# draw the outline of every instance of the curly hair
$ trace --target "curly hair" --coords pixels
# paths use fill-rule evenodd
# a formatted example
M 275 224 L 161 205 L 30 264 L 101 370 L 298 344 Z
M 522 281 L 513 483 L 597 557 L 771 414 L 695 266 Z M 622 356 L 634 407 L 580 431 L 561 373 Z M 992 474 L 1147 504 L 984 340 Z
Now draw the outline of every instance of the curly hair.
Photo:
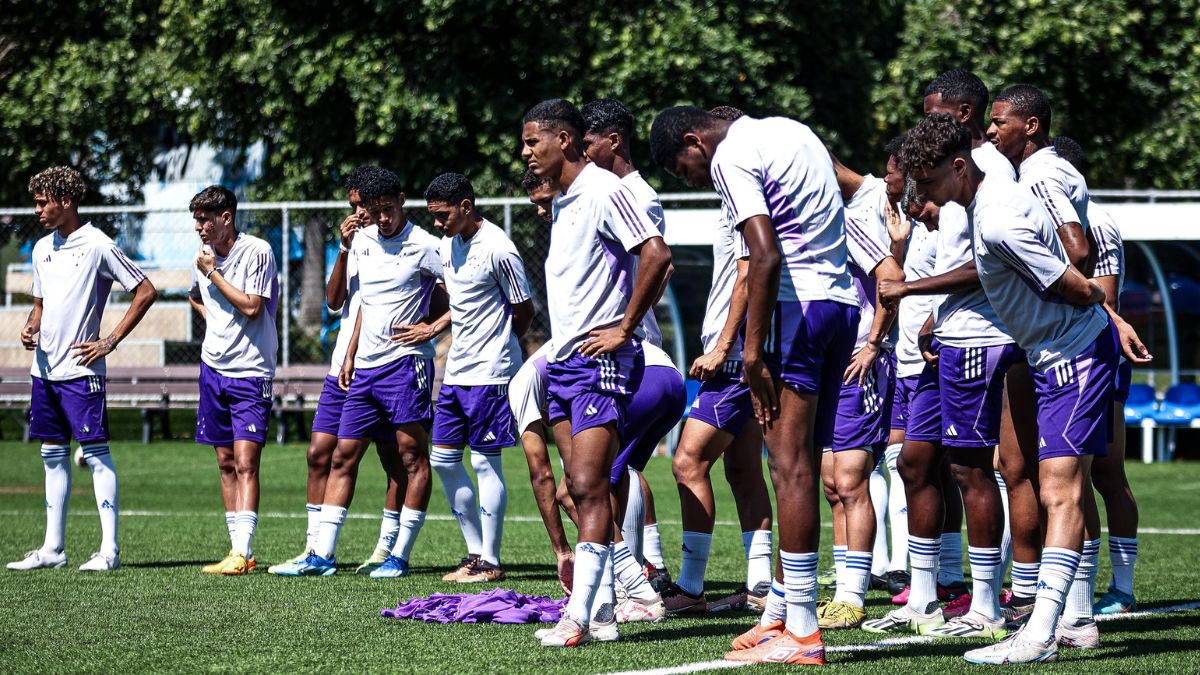
M 1087 158 L 1085 152 L 1078 142 L 1067 136 L 1056 136 L 1050 140 L 1057 154 L 1074 166 L 1076 170 L 1081 173 L 1085 173 L 1087 166 Z
M 1026 119 L 1036 117 L 1039 121 L 1042 132 L 1049 134 L 1051 129 L 1052 108 L 1048 98 L 1042 90 L 1030 84 L 1016 84 L 1005 89 L 996 97 L 996 102 L 1006 102 L 1010 104 L 1013 113 Z
M 712 108 L 708 113 L 717 118 L 729 121 L 735 121 L 747 114 L 740 109 L 732 106 L 724 105 Z
M 581 111 L 585 122 L 585 132 L 604 135 L 615 131 L 626 142 L 632 141 L 634 132 L 634 120 L 632 114 L 622 102 L 616 99 L 607 98 L 590 102 L 584 105 Z
M 436 177 L 425 190 L 424 197 L 427 202 L 441 202 L 452 205 L 457 205 L 465 199 L 475 203 L 475 194 L 472 185 L 467 177 L 461 173 L 447 172 Z
M 970 153 L 971 147 L 971 134 L 966 126 L 948 114 L 930 114 L 908 132 L 900 148 L 897 160 L 900 169 L 907 174 L 918 168 L 934 167 L 953 156 Z
M 536 122 L 542 127 L 555 131 L 565 130 L 569 132 L 577 142 L 581 142 L 585 131 L 586 125 L 582 114 L 573 104 L 564 99 L 551 99 L 537 103 L 527 111 L 523 119 L 524 123 Z
M 551 179 L 547 176 L 539 176 L 531 170 L 527 169 L 523 175 L 520 183 L 527 193 L 531 194 L 536 190 L 543 186 L 547 186 L 551 183 Z
M 925 90 L 924 95 L 928 96 L 935 93 L 939 93 L 944 101 L 955 103 L 964 102 L 969 104 L 983 117 L 987 116 L 986 108 L 989 96 L 988 88 L 978 76 L 968 70 L 957 68 L 942 73 L 929 84 Z
M 236 213 L 238 199 L 235 194 L 224 186 L 214 185 L 205 188 L 194 196 L 189 204 L 189 211 L 200 211 L 221 213 L 227 211 L 231 213 Z
M 359 179 L 358 191 L 363 202 L 367 203 L 383 197 L 398 197 L 403 194 L 402 184 L 398 176 L 392 171 L 378 167 L 366 167 Z
M 901 135 L 896 137 L 895 137 L 888 142 L 884 149 L 885 152 L 888 157 L 897 157 L 905 139 L 905 135 Z
M 68 197 L 76 206 L 87 193 L 88 187 L 81 174 L 76 170 L 67 166 L 54 166 L 46 169 L 38 173 L 31 178 L 28 185 L 28 189 L 31 194 L 41 194 L 59 202 Z
M 379 167 L 372 165 L 360 165 L 347 174 L 342 185 L 346 191 L 359 190 L 363 178 L 372 171 L 379 169 Z
M 653 122 L 650 138 L 651 153 L 654 160 L 660 167 L 666 168 L 684 151 L 684 134 L 708 129 L 719 119 L 708 112 L 694 106 L 676 106 L 661 111 Z

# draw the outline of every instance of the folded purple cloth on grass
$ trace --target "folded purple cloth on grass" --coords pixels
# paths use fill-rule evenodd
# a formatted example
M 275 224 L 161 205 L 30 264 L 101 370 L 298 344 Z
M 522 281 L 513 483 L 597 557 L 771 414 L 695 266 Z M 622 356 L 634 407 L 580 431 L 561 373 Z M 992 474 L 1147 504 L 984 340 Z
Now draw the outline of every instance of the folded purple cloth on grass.
M 510 590 L 497 588 L 477 594 L 450 594 L 436 593 L 426 598 L 415 597 L 401 603 L 394 609 L 383 609 L 380 615 L 387 618 L 417 620 L 442 623 L 487 623 L 518 624 L 544 622 L 555 623 L 560 619 L 562 609 L 566 604 L 567 598 L 557 600 L 542 596 L 529 596 Z

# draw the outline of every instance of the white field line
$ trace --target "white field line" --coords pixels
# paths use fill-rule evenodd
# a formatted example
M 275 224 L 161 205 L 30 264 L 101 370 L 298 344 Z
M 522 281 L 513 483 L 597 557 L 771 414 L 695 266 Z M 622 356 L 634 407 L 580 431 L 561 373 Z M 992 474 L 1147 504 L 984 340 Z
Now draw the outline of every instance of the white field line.
M 753 664 L 741 662 L 732 662 L 721 660 L 713 660 L 656 669 L 621 671 L 615 671 L 606 675 L 681 675 L 712 670 L 735 668 Z M 894 647 L 931 642 L 938 639 L 930 636 L 913 636 L 891 638 L 869 643 L 825 647 L 826 653 L 849 653 L 879 650 Z M 1141 617 L 1200 609 L 1200 601 L 1196 601 L 1124 614 L 1096 616 L 1097 621 L 1106 621 Z

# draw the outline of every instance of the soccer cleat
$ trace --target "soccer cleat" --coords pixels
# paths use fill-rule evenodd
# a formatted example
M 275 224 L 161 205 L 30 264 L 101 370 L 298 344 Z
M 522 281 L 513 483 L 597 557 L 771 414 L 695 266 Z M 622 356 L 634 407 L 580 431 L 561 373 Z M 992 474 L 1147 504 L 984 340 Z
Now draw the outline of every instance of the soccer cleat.
M 776 637 L 785 631 L 784 621 L 777 620 L 763 627 L 758 621 L 748 630 L 733 640 L 732 645 L 733 650 L 738 651 L 751 649 Z
M 789 631 L 785 630 L 774 638 L 750 649 L 730 651 L 724 656 L 727 661 L 750 663 L 778 663 L 798 665 L 825 665 L 825 650 L 820 631 L 814 631 L 811 635 L 803 637 L 796 636 Z
M 37 569 L 56 569 L 65 567 L 68 561 L 65 552 L 50 553 L 39 550 L 31 550 L 25 554 L 21 560 L 7 563 L 7 569 L 15 571 L 27 571 Z
M 704 594 L 691 595 L 677 585 L 672 583 L 660 592 L 667 614 L 675 615 L 682 614 L 697 614 L 706 612 L 707 604 Z
M 1001 606 L 1002 617 L 1006 620 L 1008 629 L 1012 631 L 1024 624 L 1032 612 L 1035 604 L 1035 597 L 1031 596 L 1029 597 L 1013 596 L 1007 606 Z
M 658 568 L 647 562 L 644 569 L 645 576 L 650 583 L 653 589 L 661 595 L 672 583 L 672 579 L 670 574 L 666 568 Z
M 370 557 L 355 569 L 355 575 L 368 575 L 374 570 L 379 568 L 382 564 L 390 555 L 390 551 L 385 548 L 376 548 Z
M 271 574 L 278 574 L 277 570 L 282 568 L 285 566 L 290 565 L 304 561 L 312 553 L 311 549 L 306 551 L 281 563 L 269 566 L 267 571 Z M 253 557 L 249 560 L 253 561 Z
M 585 626 L 565 612 L 554 628 L 536 631 L 535 635 L 542 646 L 563 648 L 580 646 L 592 640 L 587 626 Z
M 768 596 L 770 592 L 771 582 L 767 581 L 763 581 L 756 584 L 755 588 L 747 591 L 746 598 L 746 609 L 755 612 L 761 613 L 765 610 Z
M 728 611 L 738 611 L 746 609 L 748 600 L 748 590 L 743 586 L 731 594 L 722 598 L 707 603 L 706 611 L 710 613 L 716 613 Z
M 969 594 L 970 590 L 964 582 L 960 581 L 947 585 L 937 584 L 937 596 L 939 601 L 944 602 L 948 602 L 964 595 Z
M 224 564 L 219 573 L 226 576 L 243 576 L 251 573 L 254 569 L 250 562 L 244 555 L 237 553 L 233 553 L 225 559 Z
M 611 604 L 605 603 L 596 611 L 588 628 L 589 640 L 595 642 L 614 642 L 619 640 L 619 631 L 614 609 Z
M 861 628 L 867 632 L 880 633 L 889 633 L 910 630 L 918 634 L 924 634 L 946 623 L 940 609 L 935 601 L 930 603 L 926 609 L 926 613 L 919 613 L 906 606 L 893 610 L 880 619 L 862 622 Z
M 836 566 L 825 569 L 826 570 L 818 574 L 817 581 L 818 585 L 822 587 L 828 587 L 836 584 L 837 576 Z
M 233 556 L 233 552 L 231 549 L 224 558 L 216 562 L 205 565 L 201 568 L 202 573 L 215 574 L 220 574 L 222 570 L 228 561 Z
M 313 552 L 302 561 L 278 566 L 272 573 L 282 576 L 330 576 L 337 573 L 336 559 L 326 559 Z
M 851 603 L 843 601 L 836 601 L 824 605 L 818 617 L 818 624 L 820 629 L 850 629 L 860 627 L 866 619 L 867 615 L 864 609 Z
M 396 556 L 389 555 L 380 566 L 369 573 L 369 577 L 374 579 L 387 578 L 398 578 L 407 576 L 409 572 L 407 561 Z
M 887 591 L 893 595 L 901 593 L 911 583 L 911 576 L 906 570 L 889 570 L 883 577 L 887 585 Z
M 468 574 L 458 579 L 457 583 L 489 583 L 504 579 L 505 573 L 503 568 L 478 558 Z
M 872 573 L 869 578 L 868 590 L 878 590 L 889 591 L 889 586 L 886 578 Z
M 1056 628 L 1057 645 L 1061 648 L 1071 648 L 1083 650 L 1094 649 L 1101 646 L 1100 634 L 1096 622 L 1092 621 L 1077 626 L 1060 619 Z
M 963 595 L 959 595 L 948 603 L 943 609 L 943 616 L 948 621 L 951 619 L 965 615 L 970 611 L 972 600 L 972 594 L 968 593 Z
M 934 637 L 978 638 L 1002 639 L 1008 634 L 1003 618 L 995 620 L 990 620 L 976 612 L 968 612 L 968 613 L 954 617 L 941 626 L 928 631 L 927 635 Z
M 1110 587 L 1103 597 L 1094 604 L 1094 613 L 1100 615 L 1108 615 L 1126 613 L 1136 610 L 1137 605 L 1136 600 L 1134 595 L 1125 593 Z
M 78 569 L 85 572 L 108 571 L 117 570 L 120 566 L 119 555 L 106 556 L 100 552 L 94 552 L 88 561 L 81 565 Z
M 1053 662 L 1058 660 L 1058 644 L 1053 638 L 1046 643 L 1041 643 L 1025 639 L 1020 630 L 997 643 L 969 651 L 963 656 L 968 662 L 977 664 L 994 665 Z
M 442 577 L 442 581 L 447 582 L 458 582 L 469 575 L 479 560 L 479 556 L 471 554 L 462 559 L 454 570 Z
M 656 596 L 650 599 L 633 598 L 624 593 L 619 589 L 615 614 L 617 623 L 646 622 L 656 622 L 662 620 L 666 615 L 665 606 L 660 596 Z
M 911 585 L 907 585 L 898 593 L 894 594 L 891 600 L 891 603 L 897 605 L 906 605 L 911 591 Z

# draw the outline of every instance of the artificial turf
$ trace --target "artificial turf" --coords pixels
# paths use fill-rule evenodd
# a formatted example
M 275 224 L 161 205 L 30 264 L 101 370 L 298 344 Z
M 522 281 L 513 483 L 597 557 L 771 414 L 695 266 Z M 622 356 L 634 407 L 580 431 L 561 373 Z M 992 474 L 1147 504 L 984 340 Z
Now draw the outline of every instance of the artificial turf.
M 262 499 L 255 549 L 261 571 L 240 579 L 202 575 L 199 567 L 222 556 L 228 547 L 214 456 L 210 449 L 183 442 L 113 443 L 120 483 L 122 570 L 88 575 L 74 570 L 98 546 L 99 529 L 88 471 L 76 468 L 67 537 L 68 568 L 19 574 L 0 569 L 0 673 L 125 671 L 587 673 L 658 668 L 718 659 L 754 616 L 731 614 L 622 626 L 622 641 L 569 650 L 542 649 L 531 636 L 536 626 L 444 625 L 382 619 L 378 611 L 415 595 L 484 590 L 443 583 L 439 577 L 464 555 L 462 540 L 438 486 L 434 487 L 429 517 L 415 547 L 410 578 L 378 581 L 352 574 L 354 565 L 370 553 L 377 536 L 384 481 L 377 462 L 367 455 L 350 519 L 339 543 L 341 570 L 331 578 L 280 578 L 261 572 L 268 565 L 299 553 L 304 540 L 305 454 L 302 445 L 267 446 L 261 465 Z M 1102 624 L 1103 648 L 1087 652 L 1064 650 L 1059 663 L 1038 670 L 1109 672 L 1200 672 L 1200 609 L 1111 621 Z M 516 449 L 505 456 L 510 498 L 502 558 L 509 577 L 498 585 L 529 594 L 560 596 L 548 543 L 533 502 L 522 453 Z M 36 444 L 0 443 L 0 559 L 14 560 L 41 543 L 44 524 L 41 463 Z M 1200 600 L 1200 529 L 1190 534 L 1141 534 L 1136 583 L 1140 609 L 1161 608 Z M 1200 528 L 1200 464 L 1180 463 L 1148 466 L 1128 465 L 1144 528 Z M 981 641 L 951 640 L 829 653 L 828 664 L 853 672 L 957 672 L 969 669 L 960 654 Z M 718 525 L 714 534 L 707 590 L 713 596 L 731 592 L 744 581 L 744 555 L 729 493 L 717 475 Z M 679 505 L 667 458 L 654 458 L 646 474 L 655 492 L 668 567 L 679 570 Z M 856 631 L 826 631 L 826 646 L 868 645 L 881 637 Z M 874 618 L 891 608 L 885 593 L 871 592 L 867 609 Z M 1102 547 L 1099 588 L 1108 581 L 1107 545 Z M 827 528 L 821 568 L 829 564 Z

